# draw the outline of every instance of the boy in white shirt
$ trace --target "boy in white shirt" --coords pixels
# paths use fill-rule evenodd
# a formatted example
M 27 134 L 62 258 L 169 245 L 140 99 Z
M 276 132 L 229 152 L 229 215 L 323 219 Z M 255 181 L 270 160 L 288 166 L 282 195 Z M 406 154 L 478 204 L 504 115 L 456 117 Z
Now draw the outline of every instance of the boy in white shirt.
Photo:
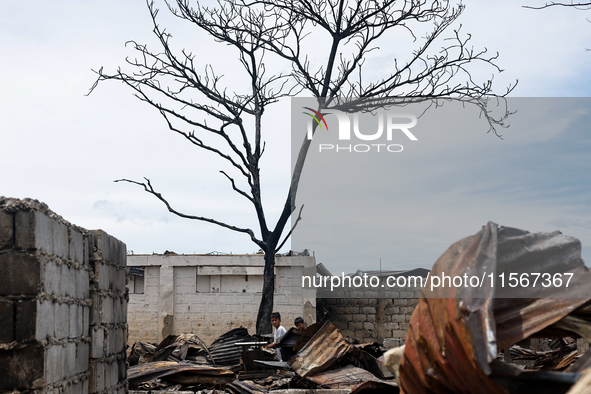
M 285 328 L 281 324 L 281 317 L 279 312 L 273 312 L 271 315 L 271 323 L 274 328 L 274 340 L 273 344 L 268 345 L 268 347 L 275 347 L 281 338 L 286 332 Z M 282 361 L 281 354 L 281 349 L 276 349 L 277 353 L 278 361 Z

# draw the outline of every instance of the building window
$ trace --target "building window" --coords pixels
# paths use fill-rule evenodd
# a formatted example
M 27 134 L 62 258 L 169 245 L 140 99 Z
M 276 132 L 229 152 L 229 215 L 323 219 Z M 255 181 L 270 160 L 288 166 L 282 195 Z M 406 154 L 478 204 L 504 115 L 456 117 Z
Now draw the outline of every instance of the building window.
M 199 293 L 210 293 L 212 292 L 211 283 L 211 275 L 201 275 L 197 274 L 196 281 L 196 292 Z
M 264 267 L 222 266 L 198 266 L 196 270 L 196 293 L 261 293 L 264 279 L 263 275 Z M 275 290 L 278 288 L 276 283 Z
M 144 267 L 130 267 L 127 286 L 129 294 L 144 294 L 144 271 L 145 273 Z

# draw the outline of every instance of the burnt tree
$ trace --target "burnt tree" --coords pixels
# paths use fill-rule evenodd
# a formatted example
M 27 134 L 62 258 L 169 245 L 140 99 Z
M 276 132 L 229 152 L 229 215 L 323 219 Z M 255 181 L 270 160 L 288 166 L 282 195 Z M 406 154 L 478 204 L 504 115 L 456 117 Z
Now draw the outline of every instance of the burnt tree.
M 130 42 L 138 57 L 127 59 L 129 71 L 121 69 L 111 73 L 99 69 L 97 82 L 116 79 L 128 86 L 138 98 L 159 111 L 170 130 L 186 138 L 188 142 L 228 163 L 232 171 L 220 171 L 234 191 L 250 202 L 258 222 L 258 230 L 236 226 L 205 216 L 186 214 L 175 209 L 147 178 L 143 181 L 121 179 L 141 186 L 165 204 L 169 211 L 181 217 L 207 222 L 246 234 L 265 254 L 264 285 L 257 320 L 257 334 L 271 332 L 270 317 L 273 301 L 275 255 L 291 233 L 284 234 L 290 217 L 295 210 L 297 189 L 310 143 L 307 139 L 302 143 L 279 219 L 274 223 L 268 223 L 261 197 L 260 163 L 264 150 L 263 117 L 267 108 L 279 99 L 300 94 L 312 95 L 318 99 L 318 112 L 330 107 L 349 111 L 372 110 L 382 106 L 428 100 L 459 100 L 479 107 L 494 133 L 507 114 L 494 118 L 487 109 L 488 100 L 506 95 L 512 87 L 499 95 L 492 91 L 492 78 L 476 82 L 471 75 L 472 67 L 489 67 L 491 75 L 503 71 L 495 64 L 498 54 L 472 48 L 469 44 L 470 36 L 450 28 L 465 8 L 461 3 L 455 6 L 444 0 L 234 0 L 220 1 L 216 7 L 207 7 L 184 0 L 165 4 L 173 15 L 192 24 L 221 44 L 231 46 L 235 52 L 235 70 L 248 81 L 241 92 L 232 92 L 211 65 L 198 72 L 197 63 L 210 55 L 174 49 L 170 34 L 157 23 L 159 10 L 152 1 L 148 5 L 159 47 L 156 52 L 137 42 Z M 413 46 L 401 58 L 391 57 L 387 73 L 378 78 L 367 78 L 367 54 L 379 45 L 391 45 L 392 33 L 406 34 Z M 309 54 L 321 54 L 322 63 L 315 63 Z M 291 224 L 292 230 L 299 220 L 299 215 Z M 326 41 L 326 48 L 316 47 Z

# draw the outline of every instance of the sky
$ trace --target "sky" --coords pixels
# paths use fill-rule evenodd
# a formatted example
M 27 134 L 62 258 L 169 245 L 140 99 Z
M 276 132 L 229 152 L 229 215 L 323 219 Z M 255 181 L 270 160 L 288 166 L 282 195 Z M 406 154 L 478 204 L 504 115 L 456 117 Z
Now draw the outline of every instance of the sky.
M 69 1 L 51 2 L 6 2 L 0 15 L 0 153 L 0 196 L 38 199 L 69 221 L 88 229 L 102 229 L 125 242 L 132 253 L 253 253 L 259 249 L 248 237 L 216 226 L 174 217 L 161 203 L 135 185 L 112 182 L 121 178 L 140 180 L 145 176 L 176 208 L 188 214 L 208 216 L 240 226 L 258 227 L 249 205 L 229 189 L 228 181 L 218 172 L 223 166 L 168 130 L 161 116 L 132 96 L 130 90 L 115 82 L 101 83 L 92 94 L 87 95 L 96 78 L 95 69 L 116 70 L 134 50 L 125 44 L 129 39 L 155 47 L 150 18 L 144 1 Z M 581 123 L 579 128 L 564 127 L 559 134 L 547 131 L 540 136 L 527 124 L 505 130 L 503 141 L 477 130 L 466 136 L 480 160 L 485 153 L 491 155 L 487 168 L 502 165 L 503 170 L 480 176 L 460 153 L 446 156 L 430 155 L 438 138 L 424 134 L 420 141 L 431 140 L 419 155 L 422 171 L 399 181 L 401 201 L 412 196 L 417 212 L 405 216 L 396 229 L 396 242 L 373 235 L 374 243 L 388 246 L 389 252 L 370 253 L 367 245 L 354 249 L 368 258 L 347 260 L 333 251 L 351 243 L 344 237 L 340 245 L 325 248 L 316 242 L 308 248 L 333 271 L 353 271 L 361 265 L 377 269 L 380 257 L 391 268 L 429 267 L 452 242 L 476 232 L 489 220 L 534 231 L 558 230 L 581 239 L 584 248 L 591 243 L 588 179 L 584 174 L 590 146 Z M 454 27 L 472 35 L 472 45 L 500 53 L 497 63 L 505 71 L 494 78 L 498 92 L 519 79 L 511 97 L 589 97 L 591 92 L 591 51 L 590 12 L 561 7 L 539 10 L 523 9 L 521 5 L 542 5 L 537 1 L 465 1 L 466 9 Z M 290 170 L 290 100 L 278 103 L 263 122 L 267 149 L 261 166 L 264 198 L 270 220 L 277 217 L 286 196 Z M 230 86 L 240 86 L 241 78 L 235 73 L 229 48 L 207 39 L 189 25 L 173 19 L 162 9 L 160 22 L 172 32 L 175 45 L 194 51 L 202 64 L 214 64 Z M 384 45 L 372 53 L 376 73 L 388 66 L 388 56 L 400 47 Z M 445 150 L 466 153 L 470 145 L 454 145 L 451 138 Z M 449 188 L 440 186 L 459 174 L 465 174 L 464 180 Z M 387 202 L 392 196 L 384 190 L 372 193 Z M 327 52 L 320 46 L 312 54 L 321 61 Z M 395 163 L 412 175 L 411 161 L 407 164 Z M 401 211 L 384 212 L 385 217 L 398 217 Z M 441 216 L 432 214 L 443 210 L 449 214 Z M 440 203 L 432 204 L 434 194 Z

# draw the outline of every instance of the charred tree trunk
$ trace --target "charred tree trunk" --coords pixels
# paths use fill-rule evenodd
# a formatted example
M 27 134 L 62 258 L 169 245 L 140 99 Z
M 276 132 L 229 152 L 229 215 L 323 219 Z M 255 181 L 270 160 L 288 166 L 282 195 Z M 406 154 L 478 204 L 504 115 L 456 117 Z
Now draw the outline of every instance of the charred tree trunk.
M 259 309 L 257 317 L 256 330 L 257 335 L 269 334 L 272 333 L 272 328 L 270 320 L 273 311 L 274 299 L 275 275 L 274 276 L 275 258 L 275 245 L 265 250 L 264 260 L 265 258 L 264 278 L 261 303 Z

